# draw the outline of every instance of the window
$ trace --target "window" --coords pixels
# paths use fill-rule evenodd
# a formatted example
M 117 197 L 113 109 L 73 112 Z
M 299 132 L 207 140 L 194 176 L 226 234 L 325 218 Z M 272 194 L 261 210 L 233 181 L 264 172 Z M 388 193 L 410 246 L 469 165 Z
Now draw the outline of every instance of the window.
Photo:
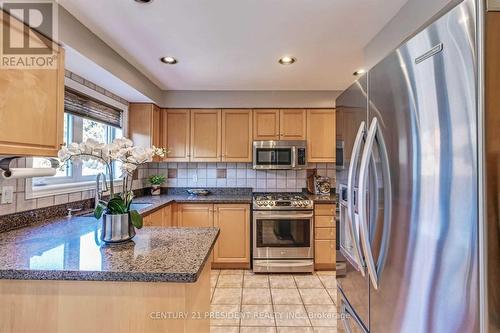
M 115 138 L 122 137 L 122 131 L 120 128 L 111 126 L 101 122 L 67 113 L 64 114 L 64 137 L 66 145 L 73 142 L 81 142 L 91 138 L 104 143 L 111 143 Z M 93 160 L 83 162 L 69 162 L 64 170 L 58 170 L 56 176 L 52 177 L 34 178 L 32 184 L 33 188 L 53 185 L 85 182 L 94 180 L 96 175 L 102 172 L 109 176 L 107 171 L 103 164 Z M 45 159 L 37 158 L 33 158 L 33 167 L 50 167 L 50 163 Z M 119 166 L 116 164 L 113 179 L 119 178 L 121 174 Z

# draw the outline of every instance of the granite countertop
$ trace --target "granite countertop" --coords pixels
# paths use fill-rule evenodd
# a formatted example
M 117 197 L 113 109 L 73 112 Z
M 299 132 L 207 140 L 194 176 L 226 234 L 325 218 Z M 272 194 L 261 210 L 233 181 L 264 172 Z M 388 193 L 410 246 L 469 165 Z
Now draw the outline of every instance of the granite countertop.
M 171 203 L 211 203 L 215 204 L 232 203 L 252 204 L 252 192 L 251 191 L 215 192 L 205 196 L 188 195 L 186 191 L 176 191 L 172 193 L 157 195 L 146 195 L 134 198 L 134 203 L 141 203 L 152 204 L 149 206 L 138 210 L 140 214 L 146 215 L 155 211 Z
M 210 254 L 219 233 L 219 228 L 176 228 L 146 227 L 139 230 L 131 242 L 114 245 L 102 245 L 98 239 L 100 222 L 92 217 L 74 217 L 49 220 L 41 224 L 11 231 L 0 234 L 0 279 L 47 280 L 127 281 L 146 282 L 172 282 L 189 283 L 196 282 Z

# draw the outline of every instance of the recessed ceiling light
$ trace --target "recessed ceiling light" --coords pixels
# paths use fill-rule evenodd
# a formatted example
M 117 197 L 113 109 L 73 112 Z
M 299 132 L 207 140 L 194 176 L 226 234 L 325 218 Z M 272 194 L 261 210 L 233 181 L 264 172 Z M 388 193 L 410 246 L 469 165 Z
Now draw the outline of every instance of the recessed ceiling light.
M 289 65 L 295 63 L 297 59 L 291 56 L 283 56 L 278 60 L 280 64 L 285 65 Z
M 177 62 L 177 61 L 174 57 L 168 56 L 166 56 L 161 58 L 160 57 L 160 61 L 166 64 L 176 64 Z
M 359 70 L 353 73 L 354 76 L 357 76 L 362 75 L 366 73 L 366 70 L 362 69 Z
M 139 3 L 146 4 L 150 3 L 154 0 L 134 0 L 134 1 Z

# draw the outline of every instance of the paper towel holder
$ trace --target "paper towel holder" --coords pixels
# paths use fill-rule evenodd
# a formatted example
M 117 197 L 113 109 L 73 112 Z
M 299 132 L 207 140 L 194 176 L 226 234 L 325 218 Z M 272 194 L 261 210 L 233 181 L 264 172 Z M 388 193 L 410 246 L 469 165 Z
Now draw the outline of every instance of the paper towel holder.
M 0 171 L 5 171 L 6 173 L 10 173 L 10 164 L 13 160 L 21 158 L 25 158 L 27 156 L 10 156 L 12 157 L 8 157 L 2 158 L 0 160 Z M 52 168 L 56 169 L 60 167 L 60 164 L 58 160 L 54 158 L 45 157 L 41 157 L 47 159 L 51 164 L 51 168 Z

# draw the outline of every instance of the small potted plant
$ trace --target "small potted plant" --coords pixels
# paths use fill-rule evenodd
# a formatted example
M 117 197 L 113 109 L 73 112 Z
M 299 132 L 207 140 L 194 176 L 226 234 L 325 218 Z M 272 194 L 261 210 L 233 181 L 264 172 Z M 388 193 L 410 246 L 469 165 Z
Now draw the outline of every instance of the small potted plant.
M 109 189 L 109 201 L 102 200 L 97 203 L 94 212 L 94 216 L 98 219 L 102 218 L 102 223 L 101 240 L 106 243 L 117 243 L 127 241 L 131 239 L 135 236 L 135 231 L 134 227 L 138 229 L 142 228 L 143 222 L 141 215 L 135 210 L 130 209 L 134 195 L 132 189 L 132 176 L 134 172 L 140 165 L 152 161 L 155 156 L 163 157 L 167 151 L 166 149 L 153 147 L 149 148 L 135 147 L 130 139 L 123 138 L 117 138 L 110 144 L 100 143 L 93 139 L 89 139 L 81 143 L 71 143 L 68 147 L 64 146 L 58 153 L 59 160 L 62 165 L 71 160 L 79 160 L 86 161 L 93 160 L 102 163 L 106 168 L 108 175 L 114 175 L 114 170 L 115 162 L 121 162 L 122 176 L 122 191 L 119 193 L 115 193 L 112 179 L 111 178 Z
M 163 175 L 151 175 L 148 180 L 152 187 L 151 190 L 151 194 L 154 195 L 160 195 L 161 193 L 161 185 L 165 183 L 165 176 Z

